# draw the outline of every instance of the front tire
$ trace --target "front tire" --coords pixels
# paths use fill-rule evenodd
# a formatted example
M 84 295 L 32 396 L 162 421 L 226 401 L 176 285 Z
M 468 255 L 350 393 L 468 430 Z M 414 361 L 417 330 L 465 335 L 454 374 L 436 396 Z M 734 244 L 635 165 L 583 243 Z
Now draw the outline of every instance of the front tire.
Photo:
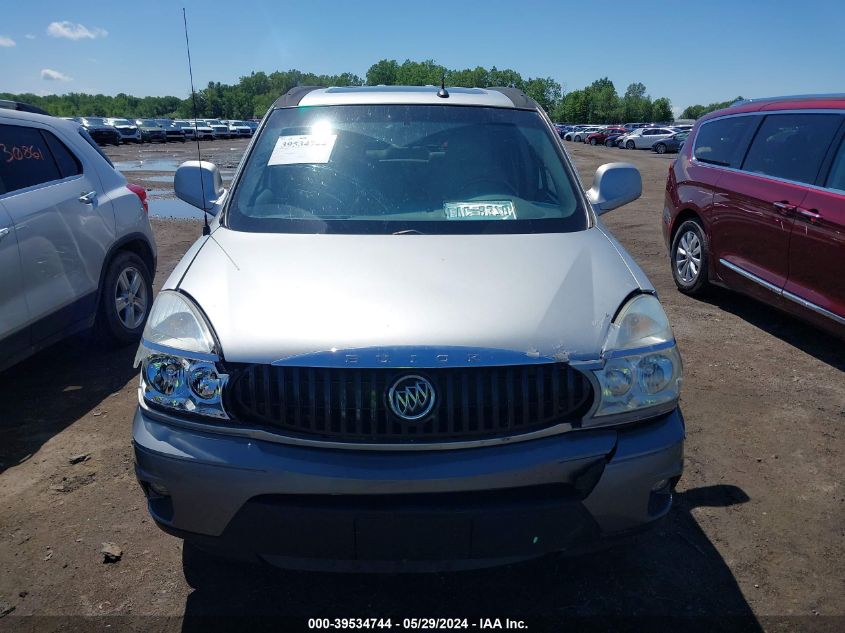
M 666 145 L 662 143 L 658 143 L 654 148 L 657 154 L 665 154 L 667 150 L 667 149 Z
M 677 230 L 673 239 L 670 254 L 670 260 L 673 279 L 680 292 L 693 296 L 702 296 L 709 288 L 709 239 L 699 220 L 694 219 L 684 221 Z
M 626 150 L 627 149 L 632 150 L 636 147 L 634 142 L 630 140 L 625 143 Z
M 590 143 L 592 146 L 596 146 L 597 145 L 597 141 L 594 137 L 593 139 L 590 139 Z
M 100 302 L 95 323 L 95 330 L 99 338 L 116 346 L 121 346 L 135 343 L 140 339 L 152 305 L 153 293 L 150 273 L 142 259 L 134 253 L 122 250 L 109 262 L 100 292 Z

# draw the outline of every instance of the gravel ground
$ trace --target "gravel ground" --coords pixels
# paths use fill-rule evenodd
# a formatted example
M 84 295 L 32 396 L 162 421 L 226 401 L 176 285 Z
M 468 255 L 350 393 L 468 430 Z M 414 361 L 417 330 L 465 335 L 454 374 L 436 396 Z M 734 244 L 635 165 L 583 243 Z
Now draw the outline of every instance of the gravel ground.
M 181 567 L 181 542 L 160 532 L 151 522 L 133 474 L 130 425 L 135 402 L 134 349 L 104 350 L 77 336 L 3 373 L 0 388 L 0 611 L 0 628 L 70 629 L 103 621 L 66 618 L 99 615 L 170 617 L 109 619 L 134 630 L 199 630 L 241 614 L 287 616 L 285 630 L 305 628 L 308 617 L 516 617 L 536 620 L 533 630 L 574 616 L 582 625 L 604 622 L 593 618 L 615 615 L 648 628 L 692 628 L 694 618 L 705 618 L 709 630 L 845 630 L 845 489 L 845 378 L 845 345 L 769 307 L 728 292 L 718 292 L 706 302 L 682 296 L 673 288 L 659 226 L 666 174 L 673 156 L 566 144 L 587 186 L 597 165 L 614 160 L 632 161 L 643 173 L 644 196 L 607 216 L 606 223 L 639 262 L 658 289 L 682 351 L 686 370 L 682 404 L 688 427 L 687 460 L 673 511 L 664 523 L 626 547 L 577 558 L 553 558 L 491 571 L 407 576 L 361 576 L 231 570 L 218 584 L 196 591 L 185 584 Z M 152 189 L 153 212 L 161 200 L 172 199 L 172 172 L 180 161 L 195 158 L 196 146 L 188 143 L 106 149 L 131 180 Z M 157 288 L 200 232 L 200 222 L 154 219 L 159 249 Z M 247 143 L 234 140 L 203 143 L 204 157 L 218 161 L 227 180 Z M 120 560 L 104 564 L 103 542 L 121 549 Z M 180 619 L 184 616 L 215 616 L 212 620 Z M 24 619 L 24 615 L 61 617 Z

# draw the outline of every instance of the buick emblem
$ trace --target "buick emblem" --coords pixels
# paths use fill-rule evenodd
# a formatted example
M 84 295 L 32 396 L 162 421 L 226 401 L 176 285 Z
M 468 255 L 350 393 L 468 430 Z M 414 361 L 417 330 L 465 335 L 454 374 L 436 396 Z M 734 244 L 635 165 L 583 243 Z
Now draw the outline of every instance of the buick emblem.
M 387 399 L 391 411 L 402 420 L 411 421 L 419 420 L 429 414 L 435 405 L 435 389 L 429 380 L 419 375 L 404 375 L 395 380 L 389 390 Z

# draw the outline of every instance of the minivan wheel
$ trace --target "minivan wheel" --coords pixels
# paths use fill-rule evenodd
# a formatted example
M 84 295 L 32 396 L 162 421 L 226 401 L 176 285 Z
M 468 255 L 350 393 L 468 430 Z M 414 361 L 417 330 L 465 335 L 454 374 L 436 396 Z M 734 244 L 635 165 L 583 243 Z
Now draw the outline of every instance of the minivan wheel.
M 691 219 L 684 222 L 678 229 L 672 242 L 671 255 L 672 274 L 676 285 L 681 292 L 691 295 L 700 295 L 704 293 L 709 285 L 708 277 L 709 243 L 706 233 L 698 220 Z
M 630 150 L 635 149 L 635 144 L 634 142 L 629 140 L 629 141 L 626 142 L 625 147 Z
M 655 149 L 656 153 L 661 154 L 665 154 L 667 149 L 665 145 L 665 144 L 660 143 L 655 146 Z
M 118 346 L 126 345 L 139 341 L 152 305 L 153 293 L 150 274 L 146 266 L 139 256 L 131 252 L 123 251 L 112 259 L 106 272 L 100 294 L 100 303 L 94 329 L 100 337 Z

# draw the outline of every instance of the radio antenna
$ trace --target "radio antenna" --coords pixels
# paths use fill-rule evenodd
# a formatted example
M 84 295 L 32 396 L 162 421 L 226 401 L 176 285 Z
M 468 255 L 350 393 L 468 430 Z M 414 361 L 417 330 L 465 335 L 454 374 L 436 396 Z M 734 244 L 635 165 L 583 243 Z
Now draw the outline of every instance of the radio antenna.
M 191 59 L 186 16 L 186 11 L 183 6 L 183 20 L 185 33 L 190 82 L 192 102 L 193 120 L 197 150 L 198 161 L 202 162 L 200 144 L 197 126 L 197 106 L 193 80 Z M 204 236 L 210 234 L 210 228 L 208 220 L 208 212 L 205 208 L 206 201 L 204 189 L 204 181 L 202 177 L 202 173 L 198 172 L 200 176 L 200 180 L 203 205 L 203 211 L 204 223 L 202 232 Z

